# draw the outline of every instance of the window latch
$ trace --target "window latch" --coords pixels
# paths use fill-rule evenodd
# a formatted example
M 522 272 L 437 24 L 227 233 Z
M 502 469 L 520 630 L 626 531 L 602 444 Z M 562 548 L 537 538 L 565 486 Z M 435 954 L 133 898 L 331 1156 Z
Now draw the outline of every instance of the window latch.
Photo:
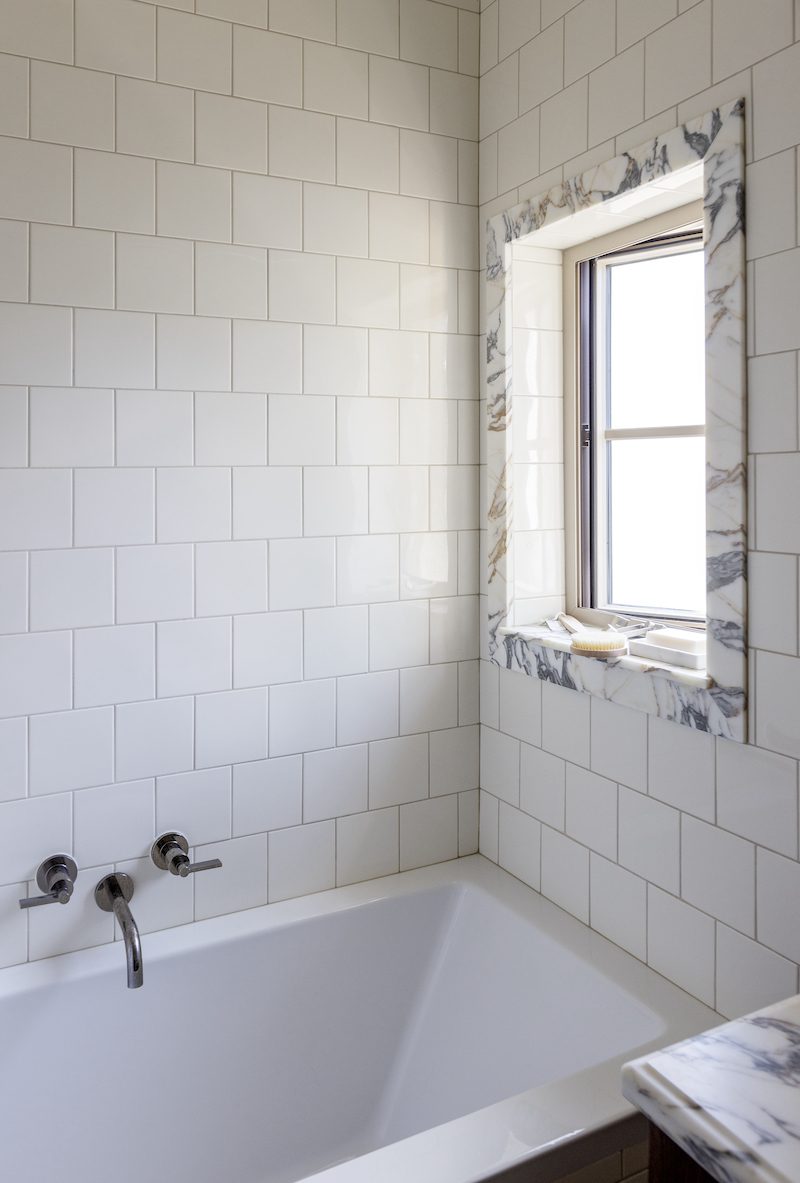
M 581 446 L 585 448 L 589 448 L 591 441 L 590 425 L 585 423 L 581 425 Z

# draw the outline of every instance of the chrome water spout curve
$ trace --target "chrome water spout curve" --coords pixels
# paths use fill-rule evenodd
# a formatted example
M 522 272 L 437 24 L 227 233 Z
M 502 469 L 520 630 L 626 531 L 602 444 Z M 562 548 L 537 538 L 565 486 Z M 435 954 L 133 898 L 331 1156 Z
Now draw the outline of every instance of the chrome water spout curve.
M 131 877 L 123 873 L 113 873 L 100 880 L 95 889 L 95 901 L 101 910 L 113 913 L 121 929 L 126 952 L 127 970 L 127 984 L 130 989 L 141 987 L 143 983 L 143 971 L 140 935 L 128 903 L 134 895 L 134 883 Z

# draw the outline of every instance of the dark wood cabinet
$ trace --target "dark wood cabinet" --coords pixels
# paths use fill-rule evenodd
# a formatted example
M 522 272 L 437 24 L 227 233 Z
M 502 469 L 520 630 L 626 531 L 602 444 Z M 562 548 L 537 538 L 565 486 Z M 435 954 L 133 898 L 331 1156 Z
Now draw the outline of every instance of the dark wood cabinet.
M 712 1177 L 652 1122 L 649 1126 L 649 1183 L 707 1183 Z

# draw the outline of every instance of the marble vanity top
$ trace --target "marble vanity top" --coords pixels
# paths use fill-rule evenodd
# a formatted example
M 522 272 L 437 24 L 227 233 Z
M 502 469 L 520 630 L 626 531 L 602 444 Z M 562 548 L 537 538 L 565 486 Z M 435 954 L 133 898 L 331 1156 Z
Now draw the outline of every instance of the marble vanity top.
M 720 1183 L 798 1183 L 800 1179 L 800 995 L 624 1065 L 622 1090 L 626 1098 Z

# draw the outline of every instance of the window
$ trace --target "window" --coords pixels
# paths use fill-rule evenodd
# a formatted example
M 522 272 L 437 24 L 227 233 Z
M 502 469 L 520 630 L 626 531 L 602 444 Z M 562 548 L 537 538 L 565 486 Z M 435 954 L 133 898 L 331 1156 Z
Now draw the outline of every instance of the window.
M 486 654 L 491 662 L 512 670 L 741 742 L 747 739 L 747 663 L 746 330 L 744 210 L 744 101 L 739 98 L 495 214 L 486 224 Z M 706 669 L 680 668 L 631 653 L 606 662 L 575 655 L 554 619 L 562 611 L 601 623 L 604 616 L 582 606 L 587 601 L 705 625 Z M 611 323 L 606 315 L 601 338 L 592 314 L 595 359 L 592 416 L 580 418 L 577 264 L 595 259 L 595 307 L 611 291 Z M 687 379 L 676 358 L 693 352 L 680 328 L 690 297 L 669 298 L 662 272 L 682 265 L 702 276 L 701 313 L 690 321 L 704 342 L 697 381 Z M 582 423 L 590 424 L 591 478 L 580 481 Z M 705 519 L 705 548 L 699 563 L 689 557 Z M 628 349 L 621 354 L 614 315 L 627 307 L 630 315 L 618 321 Z M 647 261 L 658 278 L 654 285 L 639 284 Z M 703 223 L 702 262 L 699 242 L 683 236 Z M 589 513 L 581 515 L 582 492 L 588 491 Z M 698 605 L 698 583 L 705 573 L 705 593 Z M 697 408 L 698 390 L 703 389 L 704 413 Z
M 705 451 L 705 302 L 702 228 L 696 223 L 653 234 L 650 223 L 631 231 L 599 239 L 567 253 L 566 264 L 574 269 L 574 292 L 568 292 L 577 320 L 573 333 L 565 333 L 566 348 L 575 350 L 576 418 L 568 417 L 576 456 L 575 570 L 575 607 L 615 610 L 660 619 L 704 623 L 706 588 Z

